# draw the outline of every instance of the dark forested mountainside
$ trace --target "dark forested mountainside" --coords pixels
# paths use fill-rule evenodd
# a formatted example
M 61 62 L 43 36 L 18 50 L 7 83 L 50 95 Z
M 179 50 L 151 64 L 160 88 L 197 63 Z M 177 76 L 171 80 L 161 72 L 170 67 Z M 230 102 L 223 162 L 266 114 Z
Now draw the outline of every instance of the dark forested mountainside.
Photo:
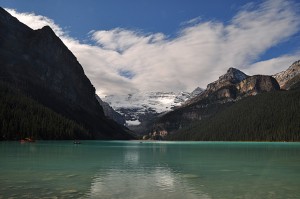
M 176 140 L 207 140 L 230 141 L 300 141 L 300 90 L 291 90 L 289 91 L 283 91 L 271 92 L 245 98 L 227 107 L 225 107 L 217 114 L 199 121 L 195 122 L 190 126 L 180 130 L 176 133 L 169 135 L 167 139 Z
M 95 97 L 95 89 L 89 80 L 85 75 L 82 67 L 72 53 L 55 34 L 50 27 L 46 26 L 43 29 L 33 30 L 20 22 L 0 7 L 0 80 L 10 84 L 24 94 L 28 96 L 44 106 L 49 108 L 55 112 L 81 125 L 88 130 L 90 139 L 128 139 L 133 138 L 126 129 L 112 120 L 106 118 L 101 107 Z
M 0 140 L 17 140 L 22 139 L 29 137 L 35 139 L 87 139 L 91 138 L 88 130 L 73 121 L 62 116 L 56 113 L 50 109 L 40 104 L 36 101 L 26 96 L 20 92 L 16 89 L 6 83 L 0 82 Z

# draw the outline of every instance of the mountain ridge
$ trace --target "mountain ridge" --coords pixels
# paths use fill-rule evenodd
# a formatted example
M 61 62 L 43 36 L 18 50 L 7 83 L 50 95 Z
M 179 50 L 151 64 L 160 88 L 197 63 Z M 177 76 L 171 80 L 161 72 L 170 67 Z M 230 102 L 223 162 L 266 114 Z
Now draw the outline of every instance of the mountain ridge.
M 109 118 L 114 120 L 115 121 L 119 124 L 123 126 L 126 124 L 126 121 L 124 117 L 113 109 L 108 103 L 103 101 L 97 94 L 96 97 L 96 98 L 101 106 L 102 106 L 105 116 Z
M 227 73 L 219 77 L 219 79 L 209 84 L 205 90 L 199 95 L 189 100 L 180 107 L 160 117 L 154 122 L 151 131 L 152 137 L 159 137 L 160 139 L 170 134 L 176 134 L 176 132 L 182 132 L 182 129 L 186 129 L 198 123 L 201 123 L 202 120 L 209 121 L 209 118 L 213 118 L 219 114 L 225 109 L 229 108 L 242 99 L 264 93 L 280 92 L 280 86 L 274 77 L 266 75 L 258 75 L 248 76 L 240 71 L 239 73 L 241 78 L 236 78 L 232 68 L 229 68 Z M 290 75 L 285 78 L 287 82 L 297 76 Z M 285 74 L 290 73 L 289 71 L 296 71 L 294 70 L 290 70 L 290 66 Z M 298 61 L 292 64 L 293 67 L 300 62 Z M 297 80 L 291 86 L 295 85 L 300 79 Z
M 208 84 L 206 89 L 204 89 L 202 93 L 186 101 L 183 105 L 188 105 L 200 100 L 201 99 L 207 97 L 212 93 L 220 89 L 221 88 L 226 86 L 231 87 L 245 79 L 249 76 L 244 73 L 236 68 L 230 67 L 225 74 L 221 75 L 217 80 Z
M 76 122 L 81 124 L 89 131 L 90 139 L 128 139 L 132 137 L 125 128 L 106 118 L 102 108 L 99 104 L 95 96 L 95 89 L 88 78 L 86 76 L 82 67 L 75 56 L 55 34 L 51 28 L 47 26 L 37 30 L 33 30 L 17 20 L 1 7 L 0 10 L 0 72 L 2 80 L 12 85 L 41 104 L 62 115 Z
M 288 69 L 281 72 L 277 73 L 274 75 L 273 76 L 277 81 L 282 89 L 284 89 L 288 90 L 293 84 L 293 78 L 296 81 L 300 79 L 300 60 L 296 61 L 295 61 Z

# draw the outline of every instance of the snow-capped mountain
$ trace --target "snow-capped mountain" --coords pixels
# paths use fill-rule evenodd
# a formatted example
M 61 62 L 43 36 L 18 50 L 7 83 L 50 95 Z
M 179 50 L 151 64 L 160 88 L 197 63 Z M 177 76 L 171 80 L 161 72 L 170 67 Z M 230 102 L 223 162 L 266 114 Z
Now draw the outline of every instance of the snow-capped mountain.
M 172 110 L 175 107 L 180 106 L 184 102 L 190 98 L 191 96 L 195 96 L 203 91 L 203 89 L 197 88 L 193 93 L 183 92 L 176 93 L 174 92 L 141 92 L 125 95 L 112 95 L 104 97 L 103 100 L 109 104 L 115 110 L 122 115 L 125 116 L 127 126 L 133 126 L 141 124 L 142 122 L 154 117 L 161 113 Z

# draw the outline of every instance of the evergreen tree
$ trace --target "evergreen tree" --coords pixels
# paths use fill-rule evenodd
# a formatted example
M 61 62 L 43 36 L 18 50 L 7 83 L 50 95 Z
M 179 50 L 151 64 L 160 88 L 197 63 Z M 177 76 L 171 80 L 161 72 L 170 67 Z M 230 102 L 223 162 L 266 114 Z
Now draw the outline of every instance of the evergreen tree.
M 88 139 L 89 137 L 88 131 L 82 126 L 60 115 L 48 108 L 40 104 L 36 101 L 18 91 L 17 89 L 6 83 L 0 82 L 0 140 L 17 140 L 22 139 L 29 137 L 36 139 Z

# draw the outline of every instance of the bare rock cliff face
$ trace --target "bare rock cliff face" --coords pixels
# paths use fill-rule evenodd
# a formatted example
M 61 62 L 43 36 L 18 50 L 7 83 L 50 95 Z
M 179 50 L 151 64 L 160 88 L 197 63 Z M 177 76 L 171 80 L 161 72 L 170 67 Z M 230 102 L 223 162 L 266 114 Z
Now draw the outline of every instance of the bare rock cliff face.
M 20 22 L 0 7 L 0 80 L 10 83 L 17 87 L 26 94 L 55 111 L 83 125 L 90 131 L 90 135 L 89 139 L 125 139 L 129 137 L 122 127 L 111 121 L 106 119 L 102 109 L 95 97 L 95 89 L 88 78 L 85 75 L 82 67 L 73 54 L 55 34 L 51 28 L 46 26 L 38 30 L 33 30 Z
M 225 86 L 226 86 L 238 83 L 247 78 L 248 77 L 246 74 L 239 70 L 234 68 L 229 68 L 227 71 L 227 73 L 221 76 L 220 76 L 218 80 L 207 85 L 207 89 L 205 89 L 211 93 Z
M 295 62 L 286 70 L 281 72 L 274 75 L 273 76 L 277 81 L 279 84 L 281 89 L 289 90 L 292 85 L 293 85 L 300 80 L 300 60 L 299 60 Z
M 232 99 L 236 98 L 236 94 L 237 92 L 236 87 L 235 85 L 249 77 L 247 75 L 241 71 L 235 68 L 229 68 L 225 74 L 219 77 L 219 79 L 207 85 L 207 88 L 200 94 L 193 98 L 192 98 L 185 103 L 184 106 L 189 105 L 196 103 L 201 100 L 207 98 L 211 100 L 216 100 L 225 98 L 228 99 Z
M 276 79 L 270 76 L 260 75 L 254 75 L 256 76 L 251 76 L 237 84 L 236 87 L 240 95 L 247 95 L 245 96 L 254 95 L 264 92 L 268 92 L 278 90 L 280 89 L 279 85 L 276 80 Z

